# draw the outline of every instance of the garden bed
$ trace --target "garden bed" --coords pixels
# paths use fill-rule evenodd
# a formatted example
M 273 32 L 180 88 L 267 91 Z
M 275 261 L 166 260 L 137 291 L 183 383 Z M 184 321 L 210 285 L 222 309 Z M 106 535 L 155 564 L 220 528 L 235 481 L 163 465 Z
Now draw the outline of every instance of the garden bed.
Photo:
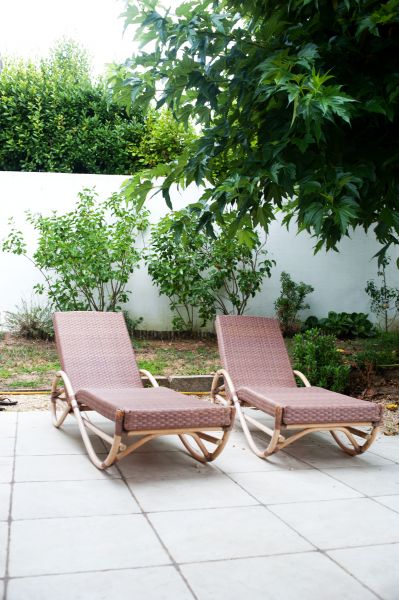
M 150 371 L 155 375 L 190 375 L 207 374 L 215 372 L 221 366 L 215 339 L 176 339 L 174 340 L 135 340 L 134 345 L 139 367 Z M 49 388 L 54 374 L 60 367 L 54 342 L 30 341 L 8 336 L 0 342 L 0 390 L 31 389 L 38 389 Z
M 139 367 L 149 370 L 155 375 L 171 376 L 176 375 L 193 375 L 214 373 L 220 366 L 216 339 L 175 339 L 173 340 L 135 340 L 134 344 Z M 48 390 L 55 372 L 60 368 L 54 342 L 28 341 L 8 336 L 0 342 L 0 391 L 29 390 Z M 399 405 L 399 368 L 377 368 L 376 372 L 367 374 L 356 369 L 352 371 L 349 394 L 376 402 L 383 402 L 385 406 Z M 348 342 L 338 341 L 338 349 L 342 351 L 347 362 L 351 364 L 356 353 L 369 348 L 377 343 L 369 340 L 355 340 Z M 13 410 L 39 410 L 48 408 L 48 397 L 44 395 L 30 395 L 18 395 L 18 406 Z M 386 408 L 384 412 L 384 431 L 386 435 L 399 435 L 399 408 L 390 410 Z M 288 351 L 291 346 L 291 341 L 287 340 Z

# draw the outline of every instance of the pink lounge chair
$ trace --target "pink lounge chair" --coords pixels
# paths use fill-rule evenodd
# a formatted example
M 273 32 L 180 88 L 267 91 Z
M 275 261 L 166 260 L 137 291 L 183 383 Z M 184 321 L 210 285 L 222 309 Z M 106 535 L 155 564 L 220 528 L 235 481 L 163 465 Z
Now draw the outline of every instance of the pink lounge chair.
M 90 458 L 97 468 L 105 469 L 147 442 L 162 435 L 176 434 L 193 457 L 203 463 L 216 458 L 225 446 L 234 421 L 235 408 L 231 406 L 221 406 L 159 386 L 153 376 L 147 371 L 138 369 L 122 313 L 84 312 L 54 313 L 55 336 L 62 369 L 57 373 L 52 388 L 52 409 L 54 425 L 59 428 L 69 414 L 73 413 L 76 418 L 82 438 Z M 85 413 L 92 409 L 115 423 L 114 435 L 109 435 L 92 422 Z M 98 457 L 93 448 L 88 431 L 94 432 L 112 447 L 104 460 Z M 141 375 L 147 377 L 153 387 L 144 389 Z M 193 448 L 188 440 L 187 435 L 194 440 L 198 448 Z M 129 445 L 124 444 L 132 437 L 138 438 Z M 61 379 L 62 387 L 58 387 Z
M 312 386 L 302 373 L 292 370 L 278 321 L 270 318 L 243 316 L 217 316 L 216 329 L 220 354 L 224 368 L 215 374 L 212 387 L 212 399 L 224 402 L 219 393 L 223 388 L 229 400 L 234 403 L 245 435 L 252 451 L 263 459 L 306 435 L 316 431 L 330 431 L 337 444 L 350 455 L 360 454 L 370 446 L 376 437 L 382 416 L 382 405 L 354 398 Z M 242 407 L 252 407 L 274 417 L 274 429 L 269 428 L 244 412 Z M 264 450 L 258 449 L 247 423 L 252 424 L 272 438 Z M 300 430 L 289 437 L 284 437 L 281 431 Z M 345 444 L 337 432 L 342 432 L 350 442 L 350 446 Z M 294 375 L 301 379 L 305 387 L 297 387 Z M 364 440 L 362 446 L 355 438 Z M 221 378 L 225 383 L 220 386 Z

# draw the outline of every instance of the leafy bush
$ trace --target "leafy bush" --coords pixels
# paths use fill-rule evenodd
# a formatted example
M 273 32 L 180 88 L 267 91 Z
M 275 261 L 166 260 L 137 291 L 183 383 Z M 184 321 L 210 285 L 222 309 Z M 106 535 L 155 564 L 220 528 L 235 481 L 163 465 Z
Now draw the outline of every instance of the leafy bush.
M 294 369 L 302 371 L 309 380 L 312 385 L 322 387 L 337 392 L 342 392 L 347 388 L 349 377 L 350 367 L 343 364 L 342 357 L 335 347 L 336 340 L 333 335 L 326 335 L 322 333 L 316 328 L 294 336 L 293 345 L 293 355 Z
M 213 238 L 198 230 L 199 222 L 197 214 L 186 209 L 168 214 L 152 230 L 150 250 L 147 256 L 148 270 L 153 280 L 159 287 L 160 293 L 169 297 L 171 310 L 175 313 L 173 323 L 174 329 L 187 330 L 194 330 L 197 313 L 201 321 L 201 326 L 213 318 L 218 311 L 224 314 L 243 314 L 250 297 L 254 297 L 260 289 L 263 279 L 270 274 L 272 262 L 265 258 L 264 246 L 256 233 L 252 234 L 254 246 L 254 250 L 229 232 L 235 216 L 234 212 L 226 215 L 223 226 Z M 180 232 L 173 228 L 177 219 L 184 224 Z
M 305 297 L 315 290 L 312 286 L 301 282 L 299 284 L 293 281 L 288 273 L 282 272 L 280 277 L 281 285 L 281 292 L 274 304 L 283 334 L 287 336 L 291 336 L 300 330 L 300 323 L 298 317 L 298 311 L 309 308 L 309 304 L 305 303 Z
M 101 81 L 93 82 L 90 76 L 90 67 L 87 53 L 73 42 L 62 42 L 56 46 L 47 59 L 42 59 L 39 63 L 5 60 L 4 67 L 0 72 L 0 170 L 51 171 L 80 173 L 125 174 L 132 173 L 146 166 L 153 166 L 167 159 L 175 158 L 185 147 L 186 138 L 178 124 L 174 123 L 166 111 L 159 119 L 153 111 L 147 117 L 140 108 L 129 113 L 114 101 L 107 86 Z
M 130 275 L 141 259 L 140 253 L 134 246 L 134 239 L 148 226 L 147 212 L 129 204 L 122 195 L 116 193 L 106 200 L 99 203 L 93 190 L 85 189 L 79 196 L 79 201 L 73 211 L 60 215 L 54 213 L 49 216 L 28 213 L 28 218 L 38 237 L 38 245 L 32 257 L 28 256 L 25 242 L 20 231 L 13 227 L 3 244 L 3 250 L 30 258 L 45 279 L 45 283 L 37 284 L 34 289 L 39 294 L 47 294 L 52 307 L 58 310 L 90 310 L 109 311 L 120 310 L 120 305 L 126 302 L 130 293 L 126 288 Z
M 54 334 L 52 319 L 52 312 L 50 306 L 45 306 L 32 302 L 29 304 L 23 299 L 20 306 L 17 306 L 15 312 L 7 311 L 5 314 L 5 322 L 8 330 L 16 336 L 28 339 L 53 340 Z
M 137 327 L 143 320 L 142 316 L 137 318 L 132 317 L 128 311 L 124 310 L 123 312 L 126 325 L 130 338 L 133 338 L 134 332 L 137 328 Z
M 316 327 L 325 332 L 334 335 L 340 339 L 355 338 L 365 338 L 374 336 L 376 333 L 373 323 L 368 319 L 368 315 L 364 313 L 347 313 L 345 312 L 337 313 L 331 310 L 326 318 L 318 319 L 314 316 L 310 316 L 304 323 L 304 330 Z

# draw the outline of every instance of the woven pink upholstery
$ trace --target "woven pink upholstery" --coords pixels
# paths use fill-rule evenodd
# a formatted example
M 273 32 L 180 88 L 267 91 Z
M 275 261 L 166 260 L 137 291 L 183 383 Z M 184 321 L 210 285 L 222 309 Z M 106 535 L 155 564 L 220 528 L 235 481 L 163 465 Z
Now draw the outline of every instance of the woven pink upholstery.
M 225 427 L 231 425 L 231 411 L 230 407 L 215 405 L 192 396 L 187 396 L 167 388 L 159 387 L 160 388 L 122 389 L 115 390 L 101 389 L 87 389 L 79 390 L 76 394 L 77 400 L 89 406 L 109 419 L 114 419 L 116 410 L 121 409 L 125 411 L 124 427 L 125 431 L 140 430 L 153 430 L 218 427 Z
M 127 387 L 143 387 L 131 342 L 125 324 L 123 314 L 107 312 L 81 312 L 61 312 L 55 313 L 53 318 L 57 348 L 61 363 L 62 370 L 66 372 L 75 390 L 94 386 L 111 389 Z
M 273 416 L 277 407 L 283 407 L 282 422 L 286 424 L 340 423 L 368 422 L 379 423 L 382 417 L 382 406 L 366 401 L 357 399 L 316 387 L 298 388 L 296 384 L 288 355 L 278 321 L 270 318 L 246 316 L 218 316 L 216 320 L 216 329 L 220 354 L 223 366 L 229 373 L 236 390 L 238 399 Z
M 255 386 L 296 387 L 296 384 L 278 321 L 270 318 L 246 316 L 223 316 L 216 317 L 215 324 L 219 349 L 223 367 L 228 371 L 236 388 L 244 385 Z
M 273 416 L 277 406 L 283 406 L 282 422 L 287 425 L 294 424 L 331 423 L 380 422 L 382 415 L 382 405 L 353 398 L 317 387 L 303 388 L 289 388 L 273 387 L 267 388 L 255 386 L 237 388 L 237 394 L 240 400 Z

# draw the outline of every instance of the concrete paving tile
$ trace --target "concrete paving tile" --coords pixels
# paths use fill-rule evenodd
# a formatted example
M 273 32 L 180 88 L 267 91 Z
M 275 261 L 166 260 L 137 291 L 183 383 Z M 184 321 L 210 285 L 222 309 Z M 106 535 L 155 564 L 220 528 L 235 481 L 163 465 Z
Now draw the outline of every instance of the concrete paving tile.
M 16 412 L 6 412 L 2 411 L 0 414 L 0 438 L 9 437 L 15 437 L 16 430 L 17 414 Z
M 397 435 L 384 435 L 384 434 L 380 432 L 372 446 L 373 450 L 375 446 L 383 445 L 388 444 L 396 445 L 399 444 L 399 436 Z
M 224 559 L 258 555 L 269 555 L 279 553 L 311 550 L 313 547 L 263 507 L 259 506 L 208 510 L 181 511 L 170 513 L 156 513 L 149 515 L 150 519 L 164 543 L 175 559 L 179 563 Z
M 256 456 L 244 443 L 233 441 L 223 450 L 221 455 L 215 460 L 214 465 L 226 473 L 260 471 L 285 470 L 289 471 L 295 469 L 310 469 L 309 465 L 284 452 L 279 452 L 271 456 L 266 459 L 262 459 Z
M 0 456 L 5 457 L 9 457 L 14 455 L 15 439 L 14 437 L 0 437 Z
M 147 512 L 192 509 L 255 505 L 258 502 L 222 473 L 216 472 L 201 473 L 201 471 L 188 473 L 182 475 L 166 471 L 161 477 L 155 475 L 151 478 L 146 477 L 141 479 L 137 478 L 127 479 L 128 484 L 143 509 Z
M 390 460 L 369 452 L 362 455 L 355 456 L 351 456 L 345 453 L 337 445 L 321 445 L 317 447 L 311 446 L 296 447 L 294 443 L 291 448 L 287 449 L 286 452 L 298 459 L 304 461 L 310 465 L 319 469 L 338 468 L 357 468 L 361 467 L 366 468 L 371 466 L 390 465 L 395 464 Z
M 50 456 L 20 456 L 16 457 L 16 463 L 15 480 L 20 482 L 37 481 L 83 480 L 100 479 L 108 479 L 112 477 L 121 477 L 114 466 L 104 471 L 98 469 L 94 466 L 86 455 L 58 455 Z
M 161 478 L 178 478 L 191 477 L 192 475 L 212 473 L 217 471 L 212 464 L 204 464 L 200 463 L 184 452 L 148 452 L 144 453 L 134 453 L 128 456 L 119 463 L 119 467 L 123 475 L 128 478 L 133 478 L 137 481 L 141 481 L 147 479 L 151 481 Z
M 8 531 L 8 523 L 4 522 L 0 522 L 0 578 L 5 576 L 6 564 L 7 547 Z
M 145 453 L 181 451 L 185 452 L 184 448 L 178 436 L 174 435 L 167 435 L 169 436 L 164 436 L 154 439 L 140 447 L 135 451 L 135 454 Z M 137 439 L 135 438 L 127 438 L 127 442 L 128 444 Z
M 9 515 L 9 507 L 11 488 L 10 484 L 0 484 L 0 521 L 7 520 Z
M 350 468 L 330 469 L 326 469 L 325 472 L 342 482 L 352 487 L 362 493 L 370 496 L 385 495 L 399 493 L 399 465 L 390 465 L 386 466 L 372 466 L 368 469 Z
M 399 595 L 399 544 L 391 544 L 387 545 L 370 546 L 363 548 L 356 548 L 331 551 L 327 553 L 344 568 L 365 584 L 377 594 L 385 600 L 397 600 Z
M 0 455 L 0 483 L 4 483 L 11 482 L 12 476 L 13 467 L 14 459 L 13 457 L 1 457 Z
M 10 564 L 10 577 L 20 576 L 119 569 L 140 566 L 155 566 L 171 562 L 144 516 L 134 515 L 29 520 L 25 521 L 13 521 L 11 531 Z
M 329 549 L 399 542 L 399 515 L 370 499 L 364 498 L 345 500 L 335 500 L 323 502 L 310 502 L 293 504 L 277 505 L 271 506 L 270 510 L 279 516 L 312 543 L 322 549 Z
M 398 512 L 399 512 L 399 495 L 389 495 L 385 496 L 379 496 L 375 498 L 377 502 L 378 502 Z
M 199 600 L 243 600 L 244 598 L 252 600 L 308 600 L 312 599 L 333 600 L 340 598 L 347 600 L 375 600 L 375 596 L 325 556 L 319 553 L 310 553 L 235 560 L 186 565 L 182 565 L 182 571 Z
M 272 504 L 284 502 L 290 503 L 291 502 L 295 503 L 303 501 L 322 500 L 359 497 L 361 495 L 342 483 L 336 481 L 324 474 L 313 470 L 294 470 L 289 472 L 283 471 L 264 472 L 252 473 L 234 473 L 230 476 L 236 481 L 246 490 L 264 504 Z
M 123 514 L 128 514 L 140 512 L 140 508 L 132 497 L 124 482 L 119 479 L 113 478 L 106 480 L 72 481 L 18 483 L 14 484 L 13 503 L 13 509 L 12 514 L 14 519 L 27 519 L 84 516 Z
M 50 411 L 29 411 L 18 413 L 18 428 L 21 428 L 21 430 L 31 430 L 32 428 L 49 427 L 49 428 L 53 427 L 52 422 L 52 417 Z M 73 422 L 71 417 L 71 422 Z M 65 424 L 69 421 L 67 420 Z
M 16 579 L 10 580 L 8 588 L 8 600 L 70 600 L 114 600 L 118 598 L 144 598 L 148 600 L 192 600 L 192 596 L 183 580 L 174 567 L 165 566 L 90 573 L 85 573 Z
M 16 447 L 16 455 L 25 455 L 29 456 L 42 455 L 75 454 L 87 454 L 87 453 L 80 434 L 78 430 L 74 428 L 66 429 L 56 429 L 50 425 L 42 431 L 38 432 L 38 428 L 28 431 L 19 431 Z M 99 453 L 104 452 L 108 449 L 97 436 L 91 436 L 92 443 L 95 451 Z
M 372 448 L 366 454 L 371 454 L 379 456 L 399 464 L 399 439 L 397 439 L 397 444 L 389 443 L 373 444 Z

